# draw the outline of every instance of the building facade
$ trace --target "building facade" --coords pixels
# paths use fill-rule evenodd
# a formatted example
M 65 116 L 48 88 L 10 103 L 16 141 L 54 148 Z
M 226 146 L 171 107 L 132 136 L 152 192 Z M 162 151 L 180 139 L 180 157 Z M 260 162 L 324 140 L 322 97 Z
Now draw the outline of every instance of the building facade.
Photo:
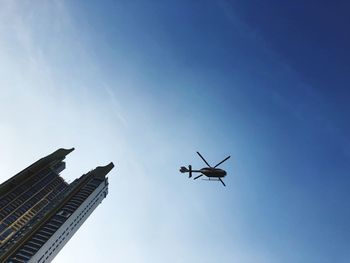
M 50 262 L 58 253 L 87 218 L 108 194 L 108 180 L 106 176 L 114 166 L 113 163 L 95 169 L 83 175 L 70 184 L 66 183 L 59 173 L 66 168 L 64 160 L 67 154 L 74 150 L 60 149 L 41 159 L 0 185 L 0 262 Z

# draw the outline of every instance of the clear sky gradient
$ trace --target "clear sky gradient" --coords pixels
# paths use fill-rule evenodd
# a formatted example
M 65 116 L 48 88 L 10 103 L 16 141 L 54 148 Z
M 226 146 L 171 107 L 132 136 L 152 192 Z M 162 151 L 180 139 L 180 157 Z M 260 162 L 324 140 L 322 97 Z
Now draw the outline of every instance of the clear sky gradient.
M 96 167 L 113 161 L 116 166 L 109 176 L 110 185 L 107 197 L 56 258 L 54 262 L 193 263 L 346 263 L 350 262 L 350 195 L 350 127 L 349 123 L 350 77 L 350 4 L 346 1 L 210 1 L 156 0 L 142 1 L 2 1 L 0 12 L 0 180 L 4 181 L 36 160 L 61 147 L 77 149 L 67 157 L 67 168 L 61 175 L 69 181 Z M 191 164 L 197 169 L 204 166 L 195 151 L 200 151 L 212 165 L 231 154 L 231 159 L 221 166 L 228 171 L 225 189 L 220 183 L 190 180 L 178 172 L 179 166 Z

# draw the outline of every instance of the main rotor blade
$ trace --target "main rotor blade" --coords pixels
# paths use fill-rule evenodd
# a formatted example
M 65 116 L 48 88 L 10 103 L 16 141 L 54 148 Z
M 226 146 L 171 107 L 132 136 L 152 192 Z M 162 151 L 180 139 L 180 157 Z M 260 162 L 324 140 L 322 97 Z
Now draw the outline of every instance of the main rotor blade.
M 214 168 L 215 168 L 230 158 L 230 156 L 227 157 L 223 160 L 213 167 Z
M 210 167 L 211 167 L 201 154 L 197 151 L 197 153 L 206 164 Z
M 203 174 L 199 174 L 201 175 L 194 177 L 194 180 L 198 179 L 199 177 L 203 176 Z
M 221 178 L 219 178 L 219 179 L 223 185 L 224 186 L 226 187 L 225 183 L 223 182 Z

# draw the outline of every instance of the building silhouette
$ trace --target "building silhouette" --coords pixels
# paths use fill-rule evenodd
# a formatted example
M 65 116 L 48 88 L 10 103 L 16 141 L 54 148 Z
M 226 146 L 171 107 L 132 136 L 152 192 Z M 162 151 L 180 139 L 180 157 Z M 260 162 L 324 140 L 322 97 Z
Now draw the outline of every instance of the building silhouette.
M 50 262 L 69 240 L 88 217 L 107 195 L 108 191 L 108 180 L 106 176 L 114 166 L 113 163 L 99 167 L 83 175 L 69 184 L 58 174 L 66 168 L 64 160 L 67 155 L 74 149 L 59 149 L 53 153 L 39 160 L 0 185 L 0 262 L 10 262 L 14 263 L 23 262 Z

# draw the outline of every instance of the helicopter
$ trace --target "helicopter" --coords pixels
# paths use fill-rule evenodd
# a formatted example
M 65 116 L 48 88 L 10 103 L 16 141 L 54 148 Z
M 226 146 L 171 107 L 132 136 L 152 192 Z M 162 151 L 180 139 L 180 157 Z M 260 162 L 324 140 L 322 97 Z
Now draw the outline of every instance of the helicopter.
M 202 179 L 204 180 L 215 181 L 219 181 L 224 185 L 222 186 L 226 186 L 222 179 L 221 178 L 225 177 L 227 173 L 226 172 L 225 170 L 219 168 L 215 168 L 217 167 L 224 162 L 230 158 L 230 156 L 227 157 L 213 167 L 209 165 L 209 164 L 199 152 L 197 150 L 197 153 L 202 160 L 209 166 L 205 167 L 199 170 L 192 170 L 192 166 L 190 164 L 187 169 L 184 165 L 180 169 L 180 173 L 184 173 L 188 172 L 189 174 L 189 178 L 193 177 L 192 176 L 192 173 L 201 173 L 201 174 L 193 178 L 195 180 L 204 175 L 208 177 L 209 179 Z M 212 178 L 214 178 L 215 179 L 210 179 Z

